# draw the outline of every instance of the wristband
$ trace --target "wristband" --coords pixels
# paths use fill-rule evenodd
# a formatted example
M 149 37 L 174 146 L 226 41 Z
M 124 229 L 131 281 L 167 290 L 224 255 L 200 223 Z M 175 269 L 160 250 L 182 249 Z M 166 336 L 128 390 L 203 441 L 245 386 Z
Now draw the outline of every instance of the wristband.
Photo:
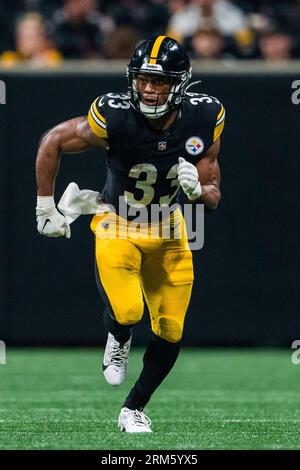
M 37 209 L 48 209 L 53 207 L 54 206 L 55 206 L 54 196 L 53 195 L 51 196 L 37 196 Z

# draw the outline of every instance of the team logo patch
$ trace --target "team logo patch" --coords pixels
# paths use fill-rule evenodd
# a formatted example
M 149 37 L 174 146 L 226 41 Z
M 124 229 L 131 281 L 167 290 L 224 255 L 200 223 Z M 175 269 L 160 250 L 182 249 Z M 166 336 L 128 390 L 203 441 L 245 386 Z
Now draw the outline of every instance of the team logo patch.
M 187 152 L 192 155 L 198 155 L 202 153 L 204 149 L 204 144 L 201 138 L 200 138 L 196 136 L 192 136 L 194 137 L 190 137 L 186 142 L 185 147 Z

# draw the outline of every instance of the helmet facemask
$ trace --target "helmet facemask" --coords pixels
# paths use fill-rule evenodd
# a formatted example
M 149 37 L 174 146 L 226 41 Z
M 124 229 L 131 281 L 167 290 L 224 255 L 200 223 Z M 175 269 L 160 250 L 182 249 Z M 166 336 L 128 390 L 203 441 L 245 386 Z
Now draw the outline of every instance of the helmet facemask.
M 135 108 L 139 110 L 144 116 L 150 119 L 157 119 L 179 107 L 183 99 L 188 82 L 191 76 L 191 70 L 182 72 L 164 73 L 159 74 L 154 72 L 150 75 L 160 75 L 170 78 L 170 89 L 168 93 L 168 96 L 164 104 L 158 106 L 159 98 L 162 94 L 158 94 L 156 104 L 152 106 L 147 105 L 142 102 L 141 95 L 137 88 L 136 79 L 139 74 L 145 74 L 144 70 L 134 70 L 128 67 L 127 71 L 128 83 L 128 92 L 131 100 Z

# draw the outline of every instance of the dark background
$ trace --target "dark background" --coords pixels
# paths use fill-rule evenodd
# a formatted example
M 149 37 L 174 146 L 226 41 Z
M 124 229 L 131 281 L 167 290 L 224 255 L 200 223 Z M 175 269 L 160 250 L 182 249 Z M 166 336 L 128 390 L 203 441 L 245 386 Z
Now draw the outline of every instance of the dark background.
M 286 74 L 216 75 L 202 74 L 202 91 L 217 96 L 226 107 L 227 116 L 220 158 L 223 199 L 217 211 L 205 217 L 205 248 L 194 253 L 195 279 L 192 299 L 187 317 L 184 338 L 184 345 L 228 345 L 279 346 L 288 345 L 299 336 L 299 237 L 300 191 L 299 186 L 300 164 L 300 107 L 291 103 L 291 82 L 300 77 Z M 0 192 L 1 229 L 0 234 L 0 338 L 10 345 L 88 345 L 103 344 L 106 337 L 101 318 L 103 307 L 94 279 L 94 241 L 89 226 L 90 217 L 82 217 L 72 225 L 72 239 L 52 239 L 40 236 L 36 230 L 35 213 L 36 198 L 34 164 L 39 138 L 47 129 L 64 120 L 86 114 L 92 100 L 99 94 L 126 90 L 126 80 L 120 75 L 93 75 L 1 73 L 7 87 L 7 104 L 0 106 L 1 145 Z M 56 202 L 70 181 L 76 181 L 80 188 L 101 189 L 106 175 L 104 153 L 98 149 L 81 155 L 63 156 L 56 186 Z M 148 318 L 145 311 L 144 319 L 136 329 L 135 342 L 142 345 L 149 336 Z

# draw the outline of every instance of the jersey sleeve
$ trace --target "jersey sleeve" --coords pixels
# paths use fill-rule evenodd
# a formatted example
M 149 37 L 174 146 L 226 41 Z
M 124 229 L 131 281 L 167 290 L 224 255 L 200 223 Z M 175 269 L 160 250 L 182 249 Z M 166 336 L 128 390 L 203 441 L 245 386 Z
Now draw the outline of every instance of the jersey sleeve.
M 105 108 L 102 104 L 103 97 L 97 97 L 91 105 L 89 110 L 88 117 L 88 121 L 91 128 L 95 135 L 99 137 L 104 139 L 108 139 L 107 122 L 105 116 Z
M 203 102 L 203 116 L 205 128 L 207 129 L 207 149 L 220 137 L 222 133 L 224 128 L 225 118 L 225 111 L 224 107 L 220 101 L 216 98 L 212 96 L 204 95 L 202 98 Z

